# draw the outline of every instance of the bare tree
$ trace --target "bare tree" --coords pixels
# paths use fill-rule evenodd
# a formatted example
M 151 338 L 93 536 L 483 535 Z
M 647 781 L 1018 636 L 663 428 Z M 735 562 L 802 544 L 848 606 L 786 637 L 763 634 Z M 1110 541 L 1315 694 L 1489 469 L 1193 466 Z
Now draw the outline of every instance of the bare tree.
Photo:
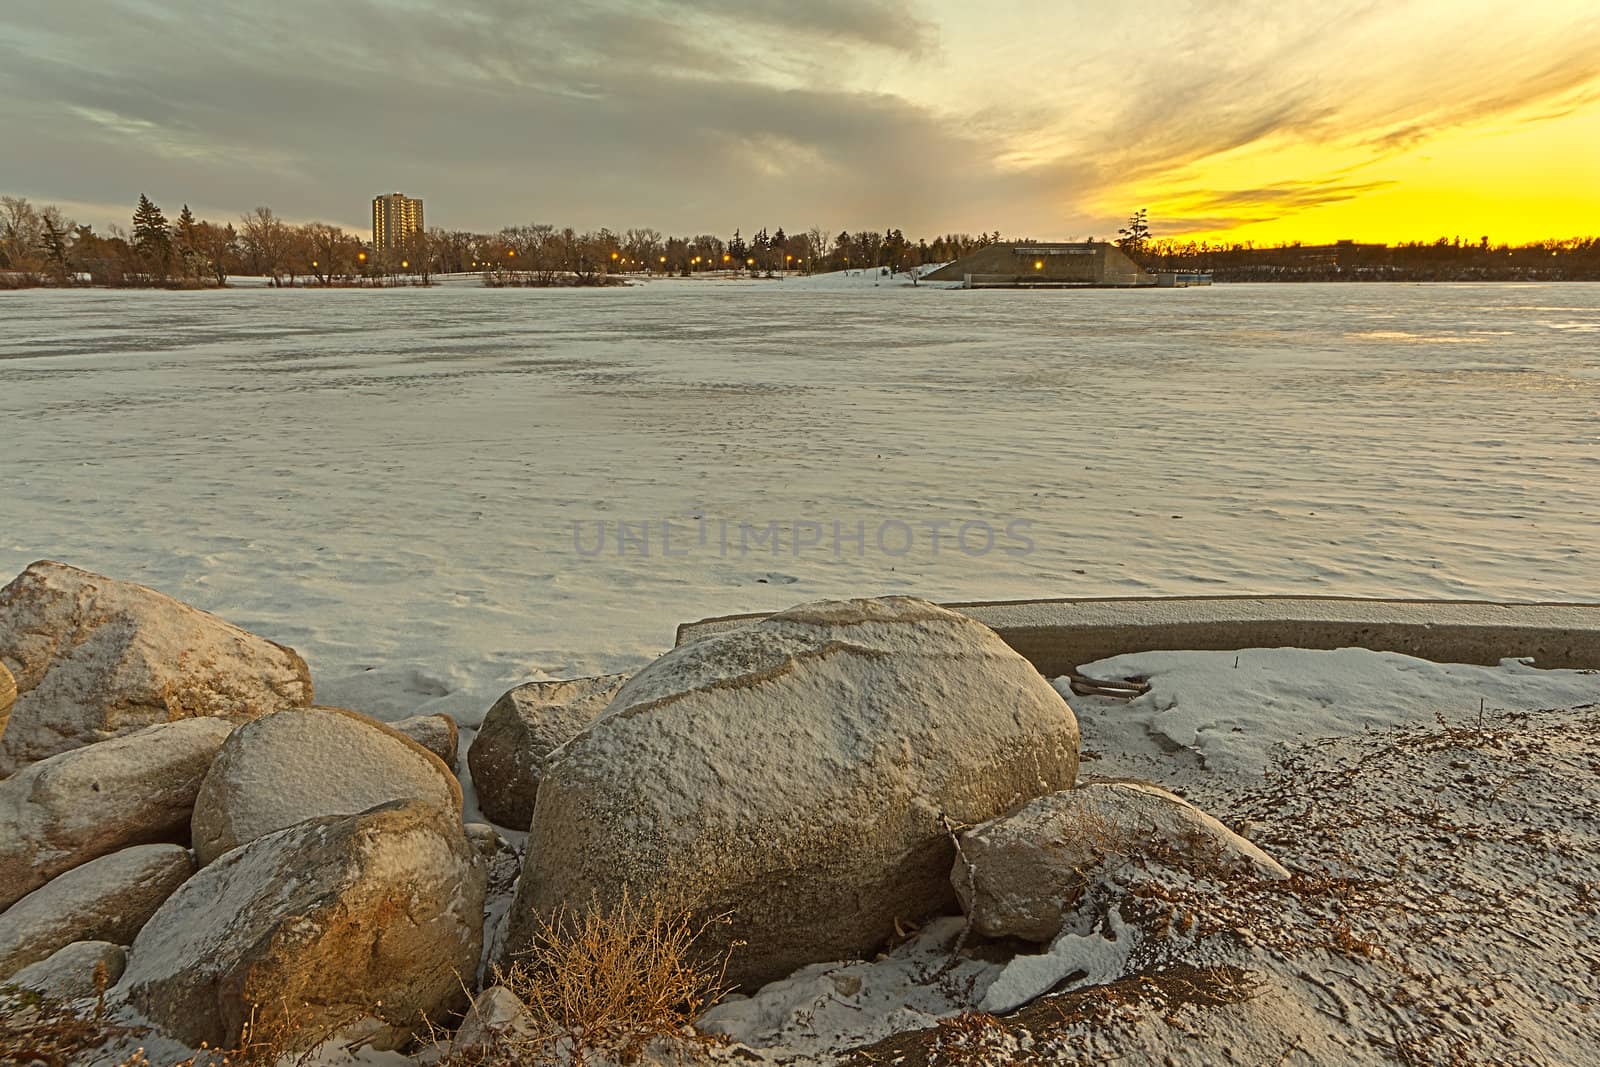
M 275 287 L 283 284 L 282 278 L 290 250 L 289 229 L 267 206 L 258 206 L 254 212 L 243 216 L 241 230 L 245 256 L 252 272 L 264 276 L 270 276 Z
M 218 287 L 226 286 L 230 270 L 239 255 L 239 245 L 237 233 L 231 225 L 219 225 L 203 220 L 195 228 L 192 239 L 195 255 Z
M 38 266 L 37 257 L 42 231 L 42 216 L 27 199 L 7 196 L 0 198 L 0 266 L 14 271 L 29 272 Z

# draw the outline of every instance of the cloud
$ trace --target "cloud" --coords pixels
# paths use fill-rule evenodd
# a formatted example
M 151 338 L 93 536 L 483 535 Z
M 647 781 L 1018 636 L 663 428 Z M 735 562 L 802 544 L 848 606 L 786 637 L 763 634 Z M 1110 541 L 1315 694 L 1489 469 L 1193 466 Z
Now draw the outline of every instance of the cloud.
M 537 218 L 581 227 L 642 225 L 699 231 L 766 226 L 903 227 L 914 233 L 998 228 L 1038 236 L 1105 231 L 1134 187 L 1165 188 L 1174 213 L 1209 218 L 1279 217 L 1383 188 L 1382 160 L 1454 128 L 1500 119 L 1531 121 L 1595 103 L 1600 18 L 1552 0 L 1508 12 L 1483 0 L 1442 3 L 1329 2 L 1312 15 L 1292 4 L 1174 2 L 1160 16 L 1082 5 L 974 10 L 903 0 L 600 0 L 577 4 L 507 0 L 165 0 L 108 0 L 93 7 L 50 0 L 8 0 L 0 9 L 0 183 L 34 198 L 129 204 L 141 192 L 241 211 L 268 202 L 285 215 L 363 226 L 369 196 L 397 188 L 427 198 L 430 223 L 478 230 Z M 1214 190 L 1201 172 L 1216 161 L 1281 145 L 1338 148 L 1338 168 L 1309 166 Z
M 1179 192 L 1172 201 L 1188 210 L 1213 211 L 1244 207 L 1271 208 L 1281 213 L 1310 209 L 1353 199 L 1395 185 L 1393 180 L 1377 180 L 1359 182 L 1327 179 L 1308 181 L 1290 181 L 1249 189 Z

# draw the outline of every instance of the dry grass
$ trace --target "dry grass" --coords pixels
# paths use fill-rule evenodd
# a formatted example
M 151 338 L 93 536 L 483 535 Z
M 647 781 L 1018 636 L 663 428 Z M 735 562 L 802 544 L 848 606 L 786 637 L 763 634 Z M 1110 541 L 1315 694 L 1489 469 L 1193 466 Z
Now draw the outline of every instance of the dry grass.
M 291 1019 L 286 1015 L 278 1016 L 279 1022 L 273 1026 L 264 1025 L 258 1021 L 256 1010 L 252 1009 L 251 1017 L 242 1028 L 239 1040 L 235 1046 L 227 1048 L 215 1047 L 204 1042 L 192 1056 L 176 1061 L 153 1061 L 145 1049 L 139 1047 L 116 1067 L 281 1067 L 286 1064 L 300 1065 L 310 1061 L 318 1051 L 315 1045 L 307 1050 L 302 1042 L 298 1056 L 291 1052 L 296 1032 Z
M 130 1031 L 106 1023 L 105 996 L 109 983 L 105 963 L 99 961 L 93 971 L 96 996 L 95 1010 L 87 1017 L 78 1015 L 50 998 L 11 986 L 0 987 L 0 1064 L 42 1064 L 46 1067 L 61 1067 L 78 1062 L 82 1054 Z
M 63 1067 L 80 1062 L 83 1053 L 96 1048 L 119 1032 L 104 1023 L 100 1013 L 86 1018 L 74 1013 L 55 1001 L 27 992 L 8 988 L 0 991 L 0 1064 L 32 1065 L 41 1063 L 47 1067 Z
M 527 1027 L 500 1033 L 488 1046 L 452 1051 L 444 1067 L 560 1061 L 578 1067 L 600 1056 L 623 1063 L 632 1062 L 654 1040 L 711 1040 L 693 1032 L 692 1021 L 724 995 L 727 955 L 709 959 L 696 945 L 707 926 L 726 918 L 697 922 L 688 911 L 657 901 L 642 901 L 625 894 L 616 908 L 565 913 L 540 923 L 532 947 L 514 959 L 508 968 L 496 970 L 495 982 L 508 988 L 527 1008 Z

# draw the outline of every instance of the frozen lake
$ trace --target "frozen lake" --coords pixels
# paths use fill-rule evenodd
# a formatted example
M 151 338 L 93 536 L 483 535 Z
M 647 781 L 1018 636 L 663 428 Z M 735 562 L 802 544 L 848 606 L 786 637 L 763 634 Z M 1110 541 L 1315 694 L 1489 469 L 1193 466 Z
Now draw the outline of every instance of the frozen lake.
M 0 581 L 44 556 L 148 584 L 299 649 L 312 664 L 320 699 L 388 715 L 445 709 L 474 722 L 502 689 L 523 679 L 633 667 L 669 647 L 677 621 L 838 595 L 907 592 L 934 598 L 1280 593 L 1600 601 L 1600 285 L 1235 286 L 1163 292 L 962 292 L 896 288 L 808 289 L 789 283 L 661 282 L 618 291 L 488 290 L 467 286 L 395 291 L 29 292 L 0 295 Z

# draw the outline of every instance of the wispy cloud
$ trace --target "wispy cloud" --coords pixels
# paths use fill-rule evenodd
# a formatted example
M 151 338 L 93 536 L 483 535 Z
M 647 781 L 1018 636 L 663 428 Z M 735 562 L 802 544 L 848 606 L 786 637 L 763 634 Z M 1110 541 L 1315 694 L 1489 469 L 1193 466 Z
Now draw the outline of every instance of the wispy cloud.
M 1164 185 L 1171 214 L 1194 218 L 1275 218 L 1386 189 L 1385 160 L 1463 126 L 1548 121 L 1600 103 L 1600 11 L 1563 0 L 1530 0 L 1513 11 L 1485 0 L 1331 1 L 1316 9 L 1252 0 L 1226 5 L 1176 0 L 1159 15 L 1081 4 L 985 9 L 912 0 L 601 0 L 576 5 L 514 0 L 166 0 L 108 0 L 96 5 L 10 0 L 0 9 L 0 116 L 8 190 L 97 204 L 151 195 L 249 206 L 268 201 L 287 213 L 360 223 L 366 197 L 399 187 L 429 197 L 431 221 L 480 228 L 536 217 L 585 225 L 647 224 L 684 229 L 766 225 L 906 226 L 914 230 L 998 228 L 1035 234 L 1105 232 L 1110 205 L 1139 185 Z M 1222 183 L 1201 177 L 1220 160 L 1304 146 L 1327 148 L 1329 161 Z

